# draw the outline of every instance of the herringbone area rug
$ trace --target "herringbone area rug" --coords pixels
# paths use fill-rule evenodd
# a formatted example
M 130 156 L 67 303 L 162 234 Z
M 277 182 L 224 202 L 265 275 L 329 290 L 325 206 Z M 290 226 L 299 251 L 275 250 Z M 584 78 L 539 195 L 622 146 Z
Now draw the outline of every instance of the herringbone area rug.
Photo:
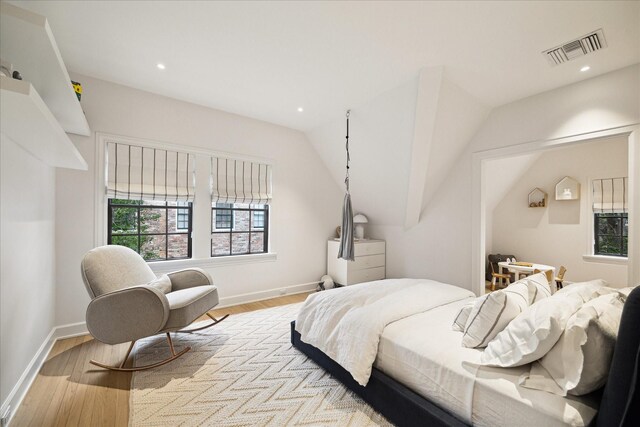
M 192 350 L 177 360 L 159 368 L 134 373 L 132 382 L 130 426 L 386 426 L 390 425 L 384 418 L 290 344 L 290 321 L 295 319 L 300 303 L 258 311 L 233 315 L 213 328 L 193 334 L 175 334 L 174 343 L 177 351 L 190 344 Z M 137 364 L 149 363 L 163 359 L 168 353 L 168 345 L 162 337 L 156 337 L 139 344 L 136 359 Z

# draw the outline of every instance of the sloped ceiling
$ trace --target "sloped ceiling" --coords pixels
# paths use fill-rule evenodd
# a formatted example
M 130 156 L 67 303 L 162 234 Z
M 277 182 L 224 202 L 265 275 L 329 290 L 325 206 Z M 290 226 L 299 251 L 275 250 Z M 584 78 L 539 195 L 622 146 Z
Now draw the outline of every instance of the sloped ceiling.
M 432 69 L 424 69 L 419 76 L 363 105 L 352 108 L 350 145 L 351 159 L 350 180 L 352 200 L 355 209 L 369 216 L 371 222 L 380 225 L 404 225 L 410 227 L 419 221 L 420 215 L 449 173 L 454 163 L 489 113 L 489 108 L 448 80 L 446 72 L 436 72 Z M 307 133 L 308 138 L 336 181 L 343 186 L 345 170 L 345 152 L 344 147 L 345 126 L 344 119 L 334 121 Z M 420 108 L 421 98 L 436 102 L 428 108 Z M 406 216 L 414 217 L 413 223 L 407 225 Z M 421 132 L 420 123 L 429 123 Z
M 371 222 L 378 224 L 402 224 L 404 219 L 406 203 L 412 140 L 413 136 L 418 79 L 414 78 L 402 85 L 378 97 L 371 102 L 352 109 L 350 119 L 350 150 L 351 156 L 350 189 L 354 211 L 366 214 Z M 346 158 L 345 150 L 346 120 L 344 116 L 305 134 L 337 183 L 344 189 Z

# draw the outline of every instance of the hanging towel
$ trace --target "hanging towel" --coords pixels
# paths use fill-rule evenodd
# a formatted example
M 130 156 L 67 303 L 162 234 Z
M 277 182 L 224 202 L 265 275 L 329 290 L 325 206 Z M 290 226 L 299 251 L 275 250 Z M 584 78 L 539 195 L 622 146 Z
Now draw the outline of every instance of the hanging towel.
M 353 213 L 349 191 L 345 195 L 343 207 L 343 215 L 342 224 L 341 239 L 338 257 L 347 260 L 354 261 Z

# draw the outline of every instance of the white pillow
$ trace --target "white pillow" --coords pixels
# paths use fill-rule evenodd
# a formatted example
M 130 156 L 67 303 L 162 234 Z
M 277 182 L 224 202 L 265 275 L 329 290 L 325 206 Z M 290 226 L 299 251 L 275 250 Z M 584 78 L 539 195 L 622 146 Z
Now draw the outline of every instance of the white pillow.
M 486 298 L 477 300 L 469 315 L 469 319 L 466 325 L 462 341 L 462 346 L 473 348 L 484 347 L 517 316 L 529 305 L 529 288 L 525 280 L 521 280 L 510 285 L 505 289 L 490 293 Z
M 525 387 L 543 390 L 564 396 L 568 393 L 574 395 L 583 395 L 594 391 L 603 386 L 607 379 L 623 308 L 625 297 L 617 292 L 598 297 L 584 304 L 568 321 L 566 329 L 559 340 L 549 352 L 532 366 L 528 377 L 522 378 L 519 383 Z
M 573 293 L 577 293 L 585 298 L 589 298 L 596 292 L 607 286 L 607 282 L 601 279 L 597 279 L 592 281 L 573 283 L 565 286 L 561 289 L 557 291 L 554 295 L 567 295 Z
M 559 339 L 569 319 L 584 303 L 586 299 L 577 292 L 570 293 L 563 295 L 558 292 L 552 296 L 544 299 L 532 305 L 517 317 L 501 332 L 488 345 L 481 357 L 481 364 L 490 366 L 509 367 L 525 365 L 534 361 L 545 355 Z
M 172 288 L 172 284 L 170 279 L 168 275 L 164 274 L 163 275 L 153 281 L 148 283 L 147 286 L 150 286 L 155 288 L 159 290 L 163 293 L 166 294 L 171 292 Z
M 455 317 L 452 326 L 452 330 L 457 331 L 463 332 L 467 323 L 470 314 L 476 302 L 481 299 L 485 300 L 488 295 L 489 294 L 485 294 L 475 299 L 470 300 L 468 303 L 461 308 Z
M 542 272 L 530 276 L 524 279 L 528 282 L 530 292 L 529 297 L 530 305 L 544 298 L 550 297 L 552 293 L 546 274 Z

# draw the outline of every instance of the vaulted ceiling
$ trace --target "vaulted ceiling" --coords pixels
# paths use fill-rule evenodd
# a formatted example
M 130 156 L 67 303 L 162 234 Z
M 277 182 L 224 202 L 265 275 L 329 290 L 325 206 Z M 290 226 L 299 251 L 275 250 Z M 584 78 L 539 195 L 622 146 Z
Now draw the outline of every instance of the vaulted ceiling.
M 640 1 L 536 2 L 234 2 L 144 1 L 11 1 L 47 17 L 69 70 L 144 90 L 302 130 L 309 130 L 341 117 L 346 107 L 358 107 L 417 76 L 423 67 L 443 66 L 448 80 L 485 105 L 491 107 L 640 62 Z M 602 27 L 608 44 L 607 49 L 556 67 L 550 67 L 541 52 Z M 584 64 L 592 66 L 588 72 L 578 72 Z M 164 71 L 157 68 L 158 62 L 165 65 Z

